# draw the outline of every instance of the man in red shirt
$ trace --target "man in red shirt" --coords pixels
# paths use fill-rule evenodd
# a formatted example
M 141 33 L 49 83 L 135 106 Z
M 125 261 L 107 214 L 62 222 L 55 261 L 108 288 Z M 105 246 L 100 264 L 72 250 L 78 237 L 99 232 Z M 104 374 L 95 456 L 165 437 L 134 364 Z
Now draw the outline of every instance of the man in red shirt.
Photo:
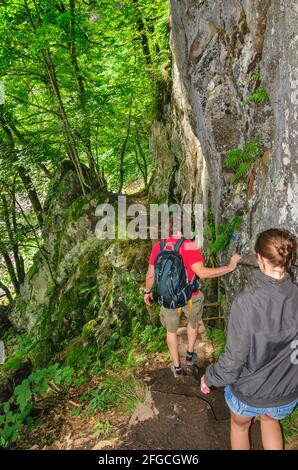
M 195 342 L 197 337 L 198 329 L 198 322 L 202 318 L 204 295 L 199 291 L 192 293 L 192 309 L 189 304 L 181 309 L 172 309 L 161 307 L 160 316 L 161 324 L 167 328 L 167 342 L 172 360 L 170 367 L 175 377 L 182 375 L 182 369 L 179 356 L 177 332 L 180 322 L 181 312 L 185 313 L 188 319 L 187 331 L 188 341 L 188 348 L 185 361 L 187 365 L 193 365 L 197 359 L 197 355 L 194 351 Z M 241 255 L 235 254 L 231 257 L 230 263 L 226 266 L 215 268 L 209 268 L 204 266 L 204 260 L 202 255 L 195 242 L 185 239 L 179 251 L 188 274 L 188 281 L 191 281 L 195 275 L 201 279 L 213 278 L 218 277 L 236 270 L 237 262 L 241 259 Z M 149 261 L 149 265 L 146 277 L 146 283 L 144 301 L 148 306 L 153 298 L 151 290 L 154 284 L 154 263 L 160 251 L 160 242 L 154 243 Z M 175 245 L 182 235 L 172 235 L 166 239 L 166 249 L 171 249 L 171 244 Z

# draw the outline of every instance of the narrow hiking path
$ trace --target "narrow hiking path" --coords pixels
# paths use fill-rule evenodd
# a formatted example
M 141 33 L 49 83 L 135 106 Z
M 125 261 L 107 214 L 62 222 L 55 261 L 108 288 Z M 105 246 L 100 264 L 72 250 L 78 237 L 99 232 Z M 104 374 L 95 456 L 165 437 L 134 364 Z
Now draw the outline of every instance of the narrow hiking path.
M 117 411 L 109 411 L 96 416 L 81 419 L 72 415 L 70 411 L 75 403 L 75 397 L 69 398 L 50 411 L 42 428 L 36 428 L 36 438 L 44 433 L 43 442 L 36 443 L 29 448 L 47 450 L 54 449 L 63 450 L 74 449 L 111 450 L 116 449 L 120 450 L 133 449 L 146 450 L 229 449 L 229 412 L 225 403 L 222 390 L 214 390 L 207 396 L 203 396 L 199 390 L 199 380 L 204 371 L 204 366 L 211 360 L 212 348 L 206 341 L 204 335 L 204 326 L 201 321 L 196 347 L 199 359 L 197 366 L 185 369 L 183 377 L 175 380 L 167 365 L 162 354 L 156 354 L 151 363 L 136 372 L 137 379 L 145 382 L 144 398 L 131 415 Z M 179 345 L 181 357 L 185 356 L 187 345 L 186 327 L 181 327 L 178 332 L 179 336 Z M 259 427 L 259 423 L 252 425 L 252 441 L 254 449 L 261 449 Z M 100 436 L 95 437 L 94 428 L 97 421 L 109 423 L 111 428 L 107 432 L 103 431 Z M 45 444 L 47 436 L 52 441 L 50 445 Z M 22 448 L 27 446 L 23 441 Z M 32 434 L 29 441 L 32 442 Z
M 146 372 L 144 370 L 144 377 L 148 388 L 144 402 L 134 412 L 128 424 L 126 431 L 110 449 L 167 450 L 186 450 L 195 449 L 202 450 L 229 449 L 229 411 L 225 403 L 223 390 L 213 390 L 207 397 L 201 394 L 199 388 L 200 377 L 204 374 L 205 366 L 210 362 L 212 347 L 207 344 L 204 335 L 204 326 L 201 321 L 195 349 L 199 358 L 197 366 L 185 368 L 183 377 L 175 379 L 168 367 L 164 367 Z M 178 332 L 179 336 L 179 346 L 181 358 L 185 357 L 187 346 L 186 327 L 181 327 Z M 259 423 L 252 425 L 252 444 L 254 449 L 261 449 Z
M 122 412 L 117 409 L 82 417 L 72 415 L 76 401 L 83 390 L 76 390 L 76 394 L 70 394 L 44 417 L 44 423 L 33 431 L 27 438 L 23 438 L 18 444 L 18 448 L 37 450 L 159 450 L 225 450 L 230 448 L 229 437 L 230 427 L 228 407 L 225 403 L 223 391 L 215 389 L 206 397 L 199 392 L 199 380 L 212 357 L 213 347 L 206 341 L 203 322 L 201 322 L 195 349 L 198 354 L 199 360 L 196 367 L 185 369 L 183 378 L 175 379 L 169 369 L 165 354 L 161 353 L 154 354 L 145 366 L 134 372 L 135 377 L 145 384 L 143 398 L 133 413 Z M 257 420 L 251 427 L 251 436 L 252 448 L 257 450 L 262 449 L 259 424 Z M 181 358 L 185 356 L 187 345 L 186 327 L 182 327 L 178 331 Z M 103 431 L 99 436 L 95 436 L 95 427 L 98 422 L 109 423 L 109 429 Z M 287 450 L 298 450 L 297 438 L 293 437 L 286 445 Z M 100 378 L 94 379 L 92 385 L 96 384 L 96 379 L 100 387 Z

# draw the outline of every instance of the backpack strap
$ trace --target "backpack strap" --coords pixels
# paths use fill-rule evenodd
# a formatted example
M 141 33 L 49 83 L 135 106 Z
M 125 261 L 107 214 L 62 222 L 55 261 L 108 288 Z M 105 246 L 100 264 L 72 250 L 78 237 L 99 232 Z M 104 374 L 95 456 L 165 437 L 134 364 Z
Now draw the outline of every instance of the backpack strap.
M 192 298 L 191 296 L 188 302 L 189 307 L 189 311 L 187 315 L 187 317 L 189 320 L 192 314 L 193 302 Z
M 182 245 L 185 240 L 185 239 L 183 236 L 182 238 L 178 240 L 179 241 L 175 244 L 174 249 L 174 251 L 179 252 L 179 248 L 180 249 Z
M 163 251 L 165 248 L 165 240 L 164 239 L 160 241 L 160 251 Z

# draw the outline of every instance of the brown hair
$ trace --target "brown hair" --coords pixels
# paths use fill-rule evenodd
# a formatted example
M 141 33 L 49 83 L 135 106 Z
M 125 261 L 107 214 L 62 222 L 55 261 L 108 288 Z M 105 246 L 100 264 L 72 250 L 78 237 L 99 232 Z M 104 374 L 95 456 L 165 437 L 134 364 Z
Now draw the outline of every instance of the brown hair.
M 288 232 L 284 230 L 278 229 L 270 229 L 260 233 L 257 238 L 255 245 L 255 251 L 263 257 L 269 261 L 272 266 L 284 268 L 285 270 L 289 269 L 294 258 L 296 254 L 296 241 L 295 237 Z

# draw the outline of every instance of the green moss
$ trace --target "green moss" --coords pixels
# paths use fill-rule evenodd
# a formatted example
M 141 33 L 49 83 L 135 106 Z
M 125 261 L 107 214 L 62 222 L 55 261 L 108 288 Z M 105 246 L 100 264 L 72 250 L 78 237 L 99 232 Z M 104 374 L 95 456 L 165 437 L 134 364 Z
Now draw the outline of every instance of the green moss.
M 97 347 L 95 343 L 86 344 L 83 338 L 81 338 L 76 342 L 68 349 L 65 362 L 69 366 L 75 368 L 76 370 L 80 370 L 90 366 L 94 361 L 95 363 L 98 353 Z
M 72 338 L 80 333 L 86 321 L 93 320 L 98 310 L 98 297 L 97 276 L 99 252 L 91 252 L 81 263 L 78 267 L 76 272 L 73 277 L 73 281 L 70 289 L 65 292 L 64 290 L 51 298 L 51 310 L 54 321 L 55 337 L 53 337 L 54 343 L 58 345 L 66 338 Z M 53 328 L 50 321 L 51 329 Z M 54 336 L 52 331 L 51 336 Z
M 17 353 L 14 355 L 9 359 L 5 362 L 5 368 L 8 370 L 13 372 L 21 367 L 23 360 L 23 356 L 18 353 Z
M 49 286 L 46 290 L 46 294 L 48 297 L 52 296 L 53 292 L 54 294 L 55 288 L 54 286 Z
M 27 274 L 28 278 L 31 280 L 39 271 L 39 269 L 37 265 L 35 264 L 33 264 L 29 270 Z
M 35 368 L 40 368 L 48 366 L 52 359 L 54 352 L 55 354 L 55 349 L 52 341 L 49 337 L 45 339 L 40 341 L 37 345 L 29 355 L 29 357 L 32 363 L 34 369 Z
M 27 307 L 27 303 L 23 300 L 21 298 L 17 298 L 16 301 L 16 310 L 19 312 L 20 316 L 21 318 L 25 312 Z
M 92 320 L 88 322 L 83 326 L 82 332 L 82 336 L 83 338 L 87 338 L 94 333 L 96 322 L 95 320 Z
M 64 217 L 66 221 L 70 222 L 71 221 L 75 221 L 79 219 L 82 216 L 84 212 L 84 208 L 88 203 L 89 202 L 86 196 L 80 196 L 70 205 L 66 212 Z

